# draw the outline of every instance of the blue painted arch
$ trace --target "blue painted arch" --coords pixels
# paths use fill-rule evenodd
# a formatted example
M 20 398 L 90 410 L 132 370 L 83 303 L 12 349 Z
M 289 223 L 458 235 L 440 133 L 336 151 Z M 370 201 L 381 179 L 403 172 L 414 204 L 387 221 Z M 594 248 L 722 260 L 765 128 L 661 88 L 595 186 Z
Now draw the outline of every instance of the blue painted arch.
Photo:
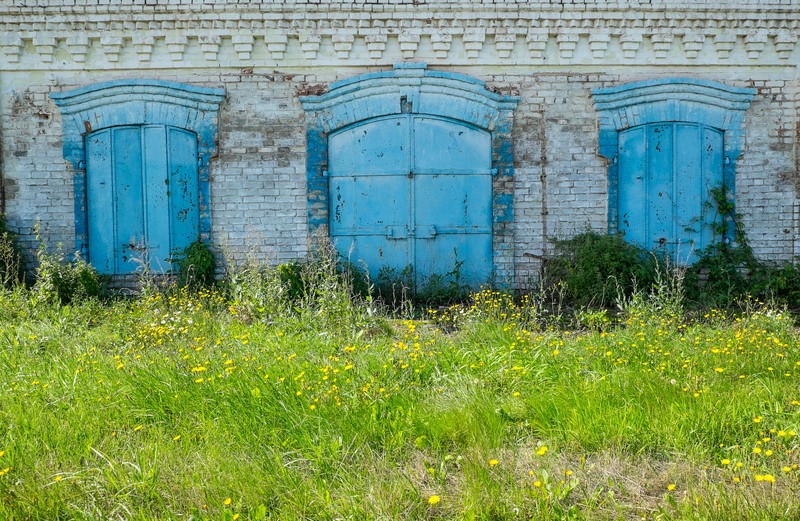
M 326 172 L 328 168 L 328 139 L 331 134 L 359 123 L 394 115 L 428 115 L 462 123 L 489 133 L 491 144 L 491 166 L 495 174 L 492 180 L 492 280 L 499 286 L 513 285 L 513 177 L 514 173 L 512 137 L 513 113 L 520 98 L 490 92 L 483 81 L 463 74 L 431 70 L 424 63 L 400 63 L 391 70 L 365 74 L 332 83 L 327 93 L 317 96 L 301 96 L 300 100 L 307 115 L 307 176 L 309 233 L 313 236 L 320 234 L 328 237 L 330 193 Z
M 85 138 L 90 134 L 107 128 L 136 125 L 140 126 L 157 125 L 182 129 L 193 132 L 197 137 L 197 155 L 199 190 L 199 225 L 200 239 L 210 241 L 211 222 L 210 205 L 209 164 L 217 149 L 217 113 L 225 93 L 223 89 L 201 87 L 161 80 L 143 79 L 124 79 L 98 83 L 67 91 L 54 93 L 50 96 L 62 112 L 63 156 L 70 166 L 74 177 L 76 250 L 88 259 L 88 219 L 86 165 L 87 155 Z
M 669 78 L 634 82 L 608 88 L 599 88 L 591 91 L 599 116 L 598 153 L 608 160 L 608 233 L 619 233 L 618 212 L 619 184 L 620 176 L 619 165 L 620 137 L 624 132 L 637 127 L 644 128 L 662 123 L 685 123 L 715 129 L 722 133 L 722 183 L 732 197 L 735 192 L 736 161 L 741 154 L 745 138 L 744 125 L 745 114 L 755 93 L 755 89 L 734 87 L 713 81 L 690 78 Z M 723 239 L 731 239 L 728 232 Z

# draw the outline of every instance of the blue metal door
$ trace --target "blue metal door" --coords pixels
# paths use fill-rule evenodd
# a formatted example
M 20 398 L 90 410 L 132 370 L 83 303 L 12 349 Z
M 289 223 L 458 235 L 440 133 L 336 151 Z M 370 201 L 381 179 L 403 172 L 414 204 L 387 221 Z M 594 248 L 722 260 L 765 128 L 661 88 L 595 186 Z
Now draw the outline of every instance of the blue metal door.
M 710 198 L 711 190 L 722 186 L 723 133 L 716 129 L 696 124 L 671 122 L 638 126 L 620 132 L 619 145 L 618 228 L 628 241 L 649 250 L 660 251 L 681 264 L 690 264 L 697 260 L 698 252 L 710 244 L 714 237 L 713 223 L 715 213 Z
M 192 132 L 160 125 L 111 127 L 93 133 L 86 137 L 87 165 L 87 206 L 89 237 L 89 261 L 102 274 L 126 274 L 136 272 L 145 262 L 148 268 L 158 272 L 171 270 L 170 256 L 198 238 L 199 224 L 197 158 L 197 136 Z
M 450 120 L 424 115 L 404 114 L 371 120 L 335 133 L 329 139 L 330 235 L 339 252 L 347 259 L 365 265 L 374 278 L 385 267 L 399 274 L 410 266 L 415 276 L 417 288 L 421 289 L 433 275 L 457 276 L 460 283 L 473 286 L 489 281 L 492 270 L 492 194 L 490 136 L 487 132 Z

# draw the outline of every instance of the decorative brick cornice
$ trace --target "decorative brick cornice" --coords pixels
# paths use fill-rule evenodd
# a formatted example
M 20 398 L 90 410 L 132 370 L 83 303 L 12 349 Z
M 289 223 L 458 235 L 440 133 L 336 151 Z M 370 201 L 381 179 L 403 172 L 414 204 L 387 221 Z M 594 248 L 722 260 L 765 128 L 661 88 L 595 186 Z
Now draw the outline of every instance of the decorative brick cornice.
M 288 0 L 266 4 L 195 3 L 186 5 L 160 0 L 154 5 L 81 5 L 38 8 L 0 4 L 0 69 L 50 69 L 55 62 L 62 68 L 86 69 L 87 56 L 92 56 L 94 67 L 125 68 L 217 66 L 294 66 L 336 64 L 366 65 L 387 64 L 402 60 L 423 60 L 433 64 L 495 64 L 499 61 L 533 65 L 674 64 L 785 65 L 800 60 L 800 11 L 776 2 L 726 8 L 725 0 L 717 3 L 656 0 L 647 5 L 625 6 L 632 2 L 555 2 L 518 3 L 510 0 L 490 6 L 481 2 L 394 2 L 388 3 L 342 2 L 308 3 Z

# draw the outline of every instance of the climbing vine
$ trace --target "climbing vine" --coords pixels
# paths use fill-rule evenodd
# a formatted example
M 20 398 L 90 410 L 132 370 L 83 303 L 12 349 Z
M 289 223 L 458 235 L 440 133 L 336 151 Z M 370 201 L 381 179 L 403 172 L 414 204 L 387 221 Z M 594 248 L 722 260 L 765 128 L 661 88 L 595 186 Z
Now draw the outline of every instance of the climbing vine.
M 691 299 L 706 305 L 717 306 L 727 306 L 748 298 L 770 298 L 795 306 L 800 300 L 800 265 L 793 263 L 780 264 L 764 262 L 757 259 L 749 242 L 741 217 L 736 211 L 732 195 L 727 187 L 721 186 L 711 190 L 711 202 L 715 207 L 718 217 L 712 225 L 715 235 L 720 239 L 707 247 L 698 261 L 689 268 L 686 276 L 687 296 Z

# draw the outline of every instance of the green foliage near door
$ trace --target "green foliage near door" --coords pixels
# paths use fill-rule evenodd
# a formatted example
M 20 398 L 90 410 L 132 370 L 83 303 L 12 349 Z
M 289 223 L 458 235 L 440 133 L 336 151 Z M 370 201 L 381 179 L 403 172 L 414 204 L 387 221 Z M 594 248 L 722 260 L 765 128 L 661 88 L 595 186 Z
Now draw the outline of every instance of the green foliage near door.
M 636 289 L 649 288 L 656 279 L 658 260 L 654 255 L 638 247 L 624 241 L 621 235 L 605 235 L 594 232 L 585 232 L 569 239 L 555 241 L 555 254 L 547 261 L 543 281 L 545 285 L 553 285 L 562 282 L 566 287 L 566 297 L 569 302 L 577 306 L 609 306 L 615 303 L 620 296 L 631 296 Z
M 206 244 L 200 240 L 196 240 L 180 252 L 177 256 L 173 258 L 173 264 L 176 268 L 179 284 L 192 287 L 198 287 L 209 286 L 214 284 L 217 264 L 214 255 Z
M 22 284 L 24 280 L 24 261 L 17 240 L 17 235 L 8 229 L 4 216 L 0 214 L 0 289 L 10 289 Z

